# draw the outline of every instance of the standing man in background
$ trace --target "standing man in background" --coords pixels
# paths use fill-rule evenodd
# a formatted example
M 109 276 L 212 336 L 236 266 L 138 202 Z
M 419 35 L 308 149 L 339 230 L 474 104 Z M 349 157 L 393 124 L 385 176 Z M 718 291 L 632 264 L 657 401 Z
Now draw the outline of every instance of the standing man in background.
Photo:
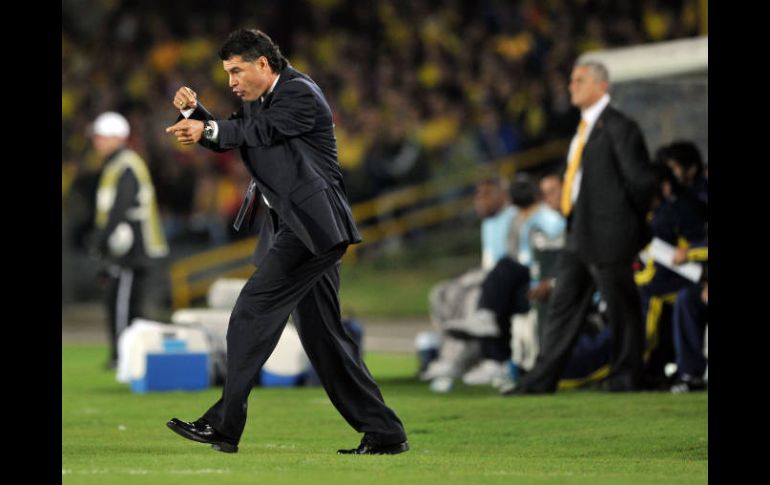
M 196 93 L 186 86 L 179 89 L 172 102 L 185 118 L 165 130 L 185 145 L 197 143 L 216 151 L 238 149 L 253 179 L 236 225 L 246 219 L 258 189 L 269 211 L 264 220 L 255 257 L 256 268 L 235 303 L 227 331 L 227 375 L 222 397 L 194 423 L 173 418 L 166 425 L 186 439 L 211 444 L 215 450 L 236 453 L 246 423 L 248 398 L 261 368 L 274 349 L 291 313 L 305 350 L 334 406 L 353 428 L 365 434 L 357 448 L 337 451 L 343 454 L 395 454 L 409 450 L 403 425 L 394 412 L 386 405 L 376 383 L 361 358 L 356 342 L 342 328 L 338 293 L 341 258 L 349 245 L 362 241 L 351 214 L 338 162 L 332 112 L 319 86 L 306 75 L 292 68 L 268 35 L 255 29 L 233 31 L 218 52 L 233 92 L 244 101 L 242 108 L 227 120 L 217 119 L 198 102 Z
M 131 129 L 125 117 L 115 112 L 104 112 L 94 120 L 91 136 L 93 145 L 98 155 L 105 160 L 97 188 L 95 230 L 92 250 L 106 265 L 105 270 L 108 280 L 107 300 L 110 352 L 108 367 L 115 368 L 118 358 L 117 341 L 122 331 L 129 326 L 134 318 L 143 316 L 145 297 L 144 285 L 150 268 L 161 258 L 168 254 L 168 246 L 163 232 L 153 184 L 146 164 L 138 154 L 125 146 Z
M 570 146 L 560 208 L 568 221 L 566 243 L 558 268 L 543 339 L 543 346 L 533 369 L 505 394 L 547 393 L 555 392 L 558 380 L 582 327 L 596 287 L 602 292 L 612 333 L 612 351 L 609 374 L 604 387 L 611 391 L 632 391 L 641 389 L 643 365 L 644 337 L 640 297 L 633 278 L 632 261 L 649 239 L 649 232 L 645 220 L 655 188 L 655 182 L 644 138 L 637 124 L 610 105 L 608 70 L 601 63 L 588 61 L 576 64 L 572 72 L 570 85 L 571 103 L 581 110 L 581 122 Z

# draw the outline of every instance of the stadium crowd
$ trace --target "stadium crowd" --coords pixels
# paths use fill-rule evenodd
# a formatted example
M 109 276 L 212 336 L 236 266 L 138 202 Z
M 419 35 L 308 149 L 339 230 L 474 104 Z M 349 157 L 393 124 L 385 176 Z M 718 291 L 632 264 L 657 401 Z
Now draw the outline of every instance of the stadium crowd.
M 164 227 L 170 243 L 195 236 L 214 246 L 237 237 L 229 228 L 249 179 L 235 153 L 214 154 L 172 143 L 162 130 L 177 115 L 167 102 L 182 83 L 195 87 L 204 103 L 214 112 L 226 113 L 235 110 L 237 99 L 226 96 L 226 76 L 216 55 L 217 42 L 236 26 L 257 26 L 274 37 L 294 66 L 312 76 L 324 88 L 334 112 L 340 159 L 350 199 L 354 203 L 411 183 L 423 181 L 489 161 L 572 134 L 579 117 L 568 101 L 567 83 L 573 60 L 585 51 L 699 35 L 698 6 L 696 0 L 660 1 L 555 0 L 543 2 L 412 1 L 300 0 L 285 2 L 228 2 L 212 10 L 209 2 L 164 2 L 90 2 L 65 0 L 62 5 L 62 196 L 85 200 L 94 192 L 100 165 L 88 142 L 87 125 L 97 114 L 111 109 L 125 114 L 132 126 L 130 145 L 147 160 L 157 191 Z M 64 204 L 74 228 L 73 241 L 79 247 L 93 213 L 87 204 Z

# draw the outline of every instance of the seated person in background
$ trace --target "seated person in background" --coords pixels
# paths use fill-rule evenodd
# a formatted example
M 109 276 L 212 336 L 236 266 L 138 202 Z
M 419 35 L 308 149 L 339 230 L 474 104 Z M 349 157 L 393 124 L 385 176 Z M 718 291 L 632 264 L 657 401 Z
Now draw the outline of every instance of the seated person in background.
M 510 192 L 511 200 L 518 211 L 510 226 L 507 241 L 508 249 L 507 256 L 501 259 L 483 281 L 477 310 L 471 317 L 470 322 L 478 331 L 481 348 L 481 359 L 478 365 L 463 375 L 463 382 L 470 385 L 492 384 L 497 387 L 507 379 L 512 378 L 510 365 L 511 359 L 511 319 L 516 314 L 527 314 L 530 310 L 531 290 L 541 289 L 540 268 L 535 264 L 533 253 L 535 249 L 558 248 L 562 246 L 566 222 L 560 214 L 542 202 L 538 186 L 532 178 L 525 174 L 518 174 L 512 184 Z M 485 333 L 480 329 L 489 329 Z
M 429 296 L 431 322 L 441 335 L 441 343 L 438 359 L 433 361 L 424 369 L 420 369 L 420 379 L 431 380 L 437 377 L 451 375 L 460 375 L 472 361 L 478 359 L 479 345 L 478 340 L 470 340 L 470 334 L 465 325 L 468 316 L 476 310 L 482 281 L 498 260 L 505 256 L 507 252 L 506 239 L 510 224 L 517 211 L 510 203 L 507 180 L 497 177 L 483 179 L 477 184 L 474 205 L 477 214 L 481 219 L 481 241 L 482 257 L 481 266 L 470 270 L 456 278 L 441 282 L 432 289 Z
M 555 245 L 541 238 L 536 238 L 533 242 L 533 256 L 534 262 L 532 269 L 534 282 L 529 292 L 529 296 L 537 313 L 536 317 L 537 321 L 544 321 L 546 317 L 548 298 L 553 288 L 556 268 L 555 264 L 565 241 L 560 237 Z M 562 190 L 562 177 L 557 173 L 548 173 L 541 178 L 539 184 L 542 201 L 555 212 L 561 215 L 561 209 L 560 205 Z M 519 368 L 524 361 L 533 364 L 539 346 L 528 353 L 527 357 L 523 355 L 513 357 L 519 360 Z M 542 326 L 537 324 L 537 345 L 542 339 Z M 530 364 L 523 367 L 531 368 Z
M 705 390 L 707 386 L 707 351 L 703 351 L 706 338 L 708 318 L 708 284 L 707 273 L 708 251 L 707 240 L 692 244 L 690 248 L 677 250 L 674 256 L 674 264 L 681 264 L 687 262 L 704 262 L 704 274 L 699 284 L 686 287 L 678 292 L 673 309 L 673 335 L 677 369 L 676 379 L 670 389 L 672 393 L 683 393 L 701 390 Z
M 556 173 L 548 173 L 541 178 L 539 184 L 542 200 L 548 207 L 561 214 L 560 204 L 562 189 L 562 179 L 560 175 Z
M 644 369 L 645 387 L 653 389 L 671 387 L 664 372 L 666 364 L 674 360 L 674 345 L 672 336 L 670 312 L 679 291 L 694 285 L 694 282 L 648 257 L 644 268 L 636 273 L 634 277 L 640 291 L 643 317 L 645 323 L 647 345 L 644 354 Z M 699 210 L 700 204 L 679 181 L 668 165 L 659 163 L 654 166 L 658 182 L 658 192 L 655 197 L 651 216 L 650 227 L 653 237 L 664 241 L 672 246 L 685 250 L 695 241 L 704 240 L 706 221 L 703 213 Z M 647 255 L 646 249 L 642 254 Z
M 692 142 L 688 140 L 678 140 L 660 148 L 656 154 L 656 163 L 664 163 L 669 166 L 680 184 L 692 198 L 698 201 L 698 209 L 703 211 L 703 215 L 707 218 L 708 196 L 708 190 L 707 167 L 704 163 L 698 147 Z

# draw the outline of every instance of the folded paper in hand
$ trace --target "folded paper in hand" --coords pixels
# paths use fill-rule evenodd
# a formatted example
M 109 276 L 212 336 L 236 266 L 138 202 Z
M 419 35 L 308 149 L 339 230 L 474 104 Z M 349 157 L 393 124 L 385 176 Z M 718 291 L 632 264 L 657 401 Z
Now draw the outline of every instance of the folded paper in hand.
M 697 283 L 699 281 L 703 271 L 702 265 L 697 263 L 686 263 L 679 265 L 673 264 L 673 259 L 676 248 L 668 243 L 658 238 L 653 238 L 649 248 L 649 256 L 656 262 L 690 280 Z

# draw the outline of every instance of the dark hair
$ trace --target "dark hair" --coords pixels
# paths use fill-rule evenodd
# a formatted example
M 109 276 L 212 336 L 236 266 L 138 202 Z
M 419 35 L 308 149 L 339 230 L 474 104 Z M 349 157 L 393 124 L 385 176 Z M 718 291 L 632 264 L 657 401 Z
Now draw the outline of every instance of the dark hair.
M 662 197 L 662 185 L 665 181 L 670 183 L 673 194 L 679 196 L 685 192 L 684 186 L 683 186 L 681 181 L 675 176 L 671 168 L 663 161 L 656 161 L 656 162 L 652 164 L 652 169 L 657 182 L 657 191 L 659 196 Z
M 666 162 L 669 157 L 669 145 L 661 145 L 656 151 L 653 158 L 653 164 L 656 165 L 662 164 L 666 164 Z
M 278 72 L 287 66 L 288 62 L 285 57 L 281 54 L 280 49 L 266 33 L 256 29 L 240 29 L 230 33 L 228 37 L 221 47 L 218 54 L 221 60 L 227 60 L 235 56 L 241 56 L 244 61 L 252 62 L 262 56 L 265 56 L 273 72 Z
M 666 158 L 675 160 L 686 172 L 692 167 L 696 168 L 695 173 L 697 177 L 703 173 L 703 161 L 699 150 L 693 142 L 685 140 L 678 140 L 667 145 L 664 153 Z
M 493 186 L 499 189 L 506 191 L 508 190 L 508 183 L 507 179 L 495 173 L 491 169 L 482 174 L 476 183 L 476 187 L 487 185 Z
M 478 185 L 490 185 L 501 186 L 503 183 L 503 179 L 498 176 L 491 175 L 489 176 L 485 176 L 479 179 L 476 183 Z
M 558 179 L 561 184 L 563 179 L 562 175 L 558 172 L 554 171 L 548 171 L 540 176 L 538 179 L 538 183 L 540 183 L 545 179 L 547 178 L 554 177 Z
M 539 192 L 539 188 L 532 177 L 526 174 L 522 173 L 516 176 L 510 188 L 510 195 L 513 205 L 520 208 L 527 208 L 534 204 L 537 200 Z

